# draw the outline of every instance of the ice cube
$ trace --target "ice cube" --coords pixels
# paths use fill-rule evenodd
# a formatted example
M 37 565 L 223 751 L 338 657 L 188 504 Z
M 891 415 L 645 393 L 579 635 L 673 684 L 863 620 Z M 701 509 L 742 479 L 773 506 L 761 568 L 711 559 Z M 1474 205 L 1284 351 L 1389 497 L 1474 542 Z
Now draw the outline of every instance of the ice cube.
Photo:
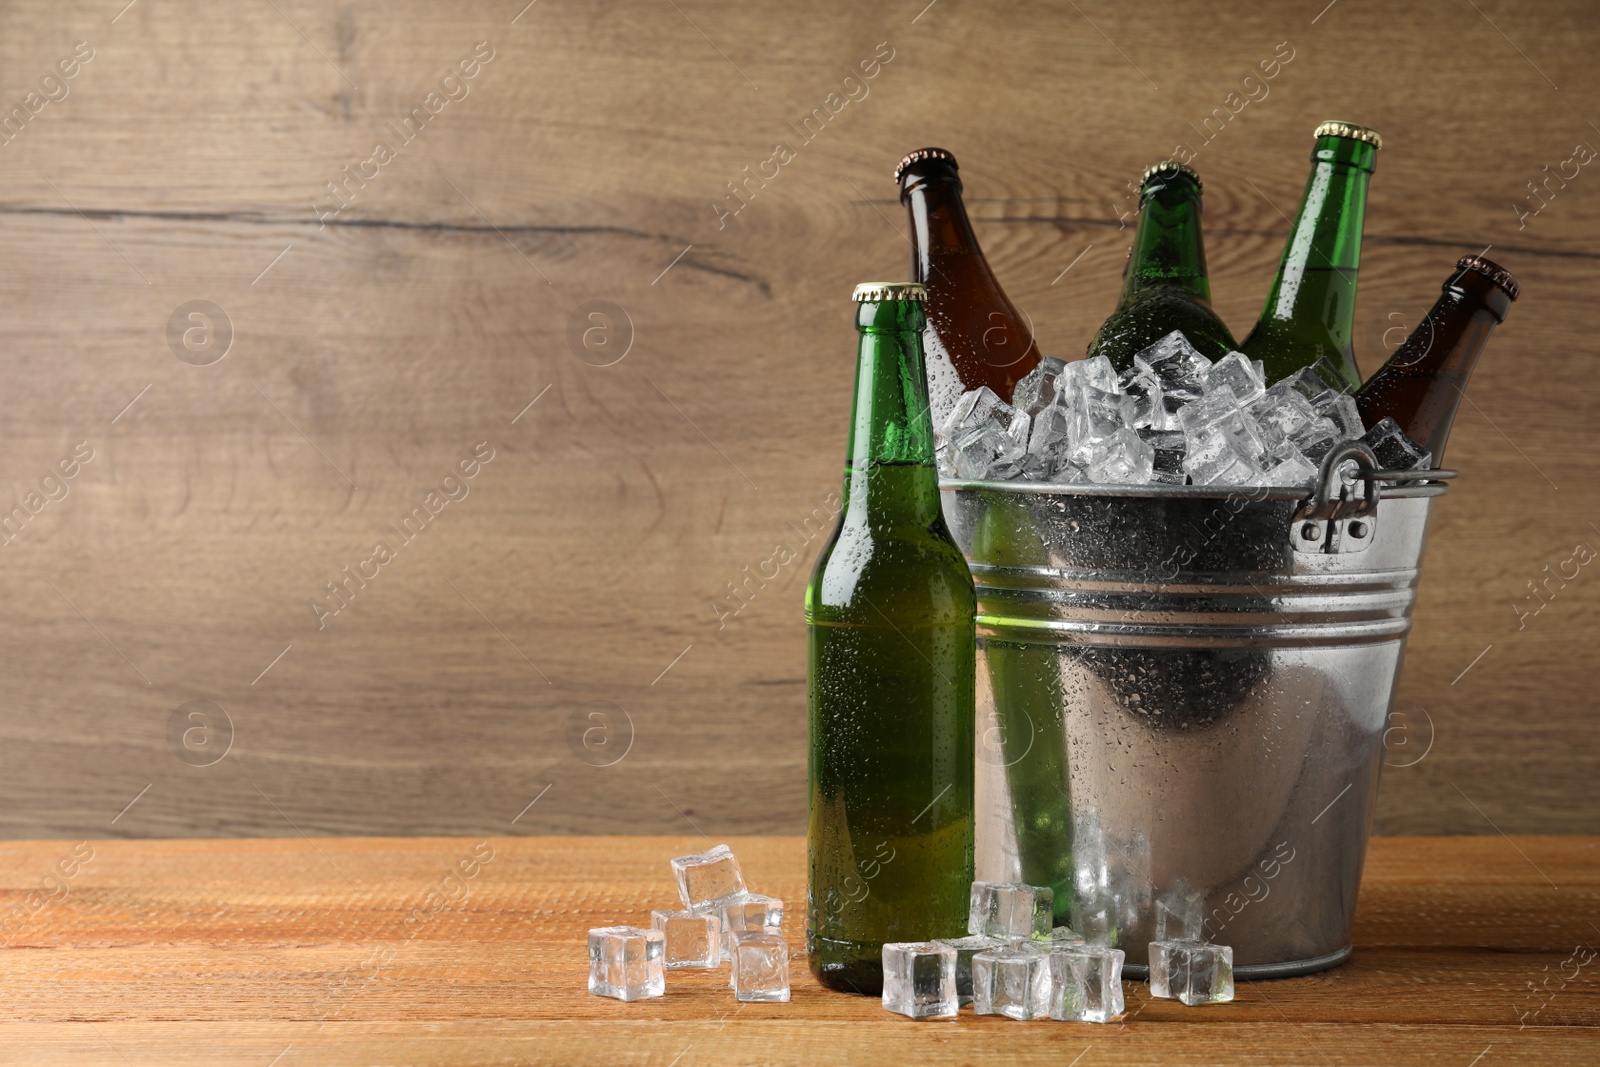
M 1184 385 L 1198 392 L 1211 365 L 1210 361 L 1193 348 L 1181 332 L 1175 330 L 1135 355 L 1135 361 L 1141 360 L 1157 373 L 1164 385 Z
M 1150 942 L 1148 949 L 1150 991 L 1152 996 L 1179 1000 L 1187 1005 L 1228 1002 L 1234 999 L 1233 956 L 1231 947 L 1215 945 L 1199 940 L 1166 940 Z
M 958 1000 L 961 1005 L 970 1004 L 973 998 L 971 960 L 977 952 L 1004 946 L 1007 942 L 1001 939 L 979 934 L 974 934 L 959 938 L 938 939 L 937 943 L 948 946 L 956 952 L 955 979 Z
M 1160 382 L 1153 374 L 1135 370 L 1125 374 L 1119 384 L 1119 391 L 1128 398 L 1125 409 L 1128 425 L 1134 428 L 1151 428 L 1164 429 L 1169 419 Z
M 1125 953 L 1119 949 L 1081 944 L 1060 944 L 1052 947 L 1048 957 L 1051 973 L 1049 1015 L 1058 1020 L 1105 1023 L 1125 1011 L 1121 974 Z
M 1314 484 L 1320 469 L 1308 461 L 1293 444 L 1286 444 L 1289 454 L 1264 470 L 1261 476 L 1260 484 L 1265 486 L 1286 487 L 1309 487 Z
M 1019 472 L 1026 454 L 994 424 L 987 424 L 964 432 L 951 441 L 949 447 L 955 476 L 975 480 L 1007 480 Z
M 746 930 L 733 934 L 730 958 L 730 986 L 735 992 L 737 1001 L 786 1002 L 790 1000 L 790 991 L 787 941 L 779 933 Z
M 1202 384 L 1208 393 L 1222 387 L 1228 387 L 1239 405 L 1248 405 L 1264 393 L 1265 385 L 1252 362 L 1240 352 L 1231 352 L 1208 369 Z
M 1182 431 L 1163 431 L 1146 428 L 1137 430 L 1139 437 L 1153 448 L 1151 483 L 1183 485 L 1187 480 L 1187 475 L 1183 465 L 1185 454 L 1185 441 Z
M 1308 368 L 1309 372 L 1325 385 L 1330 392 L 1337 394 L 1351 392 L 1353 388 L 1337 365 L 1326 356 L 1320 358 Z
M 986 386 L 962 394 L 942 425 L 938 427 L 939 433 L 947 439 L 955 438 L 961 431 L 977 428 L 988 423 L 995 406 L 1003 403 L 999 396 Z
M 1180 940 L 1200 938 L 1203 934 L 1205 895 L 1203 891 L 1190 887 L 1181 877 L 1156 899 L 1154 908 L 1155 916 L 1154 927 L 1156 940 Z
M 1054 897 L 1052 888 L 1033 886 L 1018 882 L 998 883 L 976 881 L 971 884 L 968 926 L 969 933 L 1007 939 L 1047 939 L 1052 928 Z
M 1075 367 L 1075 376 L 1077 383 L 1105 392 L 1116 392 L 1118 388 L 1118 377 L 1108 357 L 1102 355 L 1079 361 Z
M 1260 451 L 1241 447 L 1241 439 L 1216 425 L 1203 427 L 1187 437 L 1188 445 L 1184 461 L 1185 470 L 1195 485 L 1253 485 L 1259 483 L 1262 473 L 1259 463 Z
M 1072 409 L 1057 399 L 1037 412 L 1032 419 L 1030 436 L 1027 447 L 1028 452 L 1048 465 L 1057 464 L 1071 452 Z
M 718 915 L 708 912 L 665 910 L 655 910 L 651 912 L 653 929 L 664 935 L 664 965 L 666 969 L 695 968 L 717 968 L 722 960 L 722 924 Z
M 1050 953 L 1027 943 L 983 950 L 975 953 L 972 960 L 973 1008 L 976 1015 L 997 1014 L 1024 1021 L 1046 1017 L 1049 1013 L 1051 998 Z
M 1126 426 L 1130 398 L 1117 392 L 1102 390 L 1094 386 L 1079 384 L 1070 398 L 1074 420 L 1072 434 L 1075 449 L 1086 451 L 1093 443 L 1103 440 Z
M 1276 382 L 1249 406 L 1250 413 L 1256 420 L 1265 442 L 1270 446 L 1287 439 L 1317 418 L 1316 409 L 1290 382 Z
M 628 926 L 589 929 L 588 944 L 590 966 L 588 987 L 591 994 L 627 1001 L 664 996 L 664 970 L 665 936 L 661 931 Z
M 1054 373 L 1047 365 L 1053 361 L 1053 357 L 1045 357 L 1041 362 L 1017 382 L 1013 390 L 1012 405 L 1019 410 L 1033 413 L 1049 399 Z
M 1363 435 L 1365 429 L 1354 398 L 1346 394 L 1330 394 L 1330 399 L 1317 413 L 1327 418 L 1340 428 L 1342 439 L 1357 439 Z
M 718 906 L 716 912 L 723 927 L 724 951 L 731 953 L 733 936 L 739 932 L 752 931 L 781 932 L 783 913 L 783 903 L 780 899 L 759 894 L 744 893 Z
M 1405 435 L 1398 425 L 1391 417 L 1386 416 L 1361 438 L 1374 450 L 1380 470 L 1400 471 L 1431 468 L 1432 461 L 1431 453 Z
M 1155 450 L 1130 429 L 1122 428 L 1103 441 L 1096 444 L 1090 454 L 1087 470 L 1089 480 L 1098 484 L 1120 484 L 1133 485 L 1148 484 L 1152 479 Z
M 738 860 L 726 845 L 722 843 L 704 852 L 675 858 L 670 861 L 684 906 L 691 910 L 705 910 L 744 893 L 746 888 Z
M 884 1009 L 913 1018 L 953 1018 L 959 1013 L 956 977 L 957 950 L 946 943 L 935 942 L 887 943 L 882 948 L 882 966 L 883 974 L 882 1003 Z
M 1320 465 L 1323 458 L 1333 447 L 1344 439 L 1340 430 L 1330 419 L 1319 417 L 1291 434 L 1289 440 L 1299 448 L 1301 452 L 1309 462 Z
M 1325 404 L 1332 393 L 1327 383 L 1308 366 L 1282 380 L 1281 384 L 1285 384 L 1315 407 L 1320 403 Z
M 1053 928 L 1046 942 L 1049 947 L 1053 947 L 1065 944 L 1084 943 L 1085 937 L 1072 928 L 1065 926 L 1058 926 Z

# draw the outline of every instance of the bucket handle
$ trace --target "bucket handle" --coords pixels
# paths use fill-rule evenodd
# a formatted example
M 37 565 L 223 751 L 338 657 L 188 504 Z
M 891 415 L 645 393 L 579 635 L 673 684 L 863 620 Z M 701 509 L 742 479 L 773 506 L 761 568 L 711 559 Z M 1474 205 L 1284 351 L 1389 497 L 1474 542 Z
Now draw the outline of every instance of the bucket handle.
M 1387 472 L 1379 471 L 1375 453 L 1362 441 L 1350 440 L 1334 446 L 1322 460 L 1314 491 L 1296 512 L 1291 522 L 1290 541 L 1296 552 L 1330 554 L 1350 554 L 1364 551 L 1375 539 L 1380 477 Z M 1354 478 L 1347 482 L 1340 469 L 1352 462 L 1357 468 Z

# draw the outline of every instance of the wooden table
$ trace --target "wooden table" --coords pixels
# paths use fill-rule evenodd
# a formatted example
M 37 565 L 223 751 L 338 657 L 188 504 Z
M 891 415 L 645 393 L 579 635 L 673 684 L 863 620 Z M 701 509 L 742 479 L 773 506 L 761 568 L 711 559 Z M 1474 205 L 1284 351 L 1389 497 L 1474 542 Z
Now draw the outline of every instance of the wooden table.
M 1600 1063 L 1600 907 L 1600 837 L 1376 838 L 1371 846 L 1350 964 L 1314 977 L 1242 985 L 1233 1004 L 1199 1008 L 1150 999 L 1141 984 L 1128 983 L 1125 1020 L 1102 1026 L 961 1016 L 958 1021 L 918 1023 L 884 1012 L 876 1001 L 826 992 L 811 978 L 800 950 L 804 841 L 785 837 L 732 838 L 752 886 L 789 902 L 794 994 L 789 1004 L 738 1004 L 726 988 L 726 971 L 671 974 L 666 998 L 628 1004 L 587 995 L 584 935 L 587 927 L 648 920 L 648 910 L 675 900 L 667 858 L 706 846 L 701 838 L 624 838 L 172 840 L 10 843 L 0 848 L 0 1064 L 145 1065 L 208 1063 L 287 1067 L 311 1064 L 830 1063 L 1281 1064 L 1423 1063 L 1455 1067 Z

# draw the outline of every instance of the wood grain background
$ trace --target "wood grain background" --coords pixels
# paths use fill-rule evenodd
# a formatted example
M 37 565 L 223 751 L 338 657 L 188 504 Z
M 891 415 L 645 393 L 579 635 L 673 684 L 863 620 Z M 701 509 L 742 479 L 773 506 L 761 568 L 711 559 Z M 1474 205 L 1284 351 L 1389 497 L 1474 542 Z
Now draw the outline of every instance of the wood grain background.
M 1527 589 L 1585 544 L 1600 547 L 1600 395 L 1594 388 L 1600 177 L 1582 169 L 1527 218 L 1529 188 L 1600 137 L 1593 5 L 1355 0 L 1262 5 L 882 3 L 364 3 L 28 2 L 0 6 L 0 107 L 25 109 L 0 151 L 2 487 L 29 517 L 0 552 L 0 833 L 9 836 L 799 832 L 804 804 L 802 589 L 838 477 L 852 381 L 851 285 L 907 273 L 904 223 L 889 174 L 902 152 L 932 142 L 956 151 L 988 256 L 1048 351 L 1074 357 L 1113 304 L 1128 238 L 1129 179 L 1185 142 L 1206 182 L 1207 238 L 1218 308 L 1241 335 L 1258 312 L 1303 182 L 1312 127 L 1331 116 L 1373 125 L 1387 138 L 1370 197 L 1357 352 L 1370 372 L 1430 303 L 1457 256 L 1489 247 L 1526 289 L 1480 369 L 1448 457 L 1464 474 L 1440 509 L 1405 674 L 1378 822 L 1384 832 L 1600 831 L 1595 675 L 1600 579 L 1591 566 L 1537 602 Z M 198 299 L 220 307 L 233 341 L 216 363 L 169 341 L 169 321 Z M 409 545 L 391 530 L 483 441 L 494 455 Z M 382 540 L 395 555 L 331 617 L 310 606 Z M 794 156 L 733 216 L 727 185 L 760 168 L 782 142 Z M 576 344 L 598 300 L 613 304 L 610 332 Z M 70 481 L 45 481 L 81 441 L 94 453 Z M 69 81 L 44 81 L 82 40 L 93 53 Z M 395 126 L 417 107 L 437 111 L 408 143 Z M 1292 55 L 1269 82 L 1245 80 L 1273 56 Z M 360 169 L 341 210 L 325 187 Z M 473 78 L 443 80 L 482 41 Z M 755 581 L 780 544 L 800 558 Z

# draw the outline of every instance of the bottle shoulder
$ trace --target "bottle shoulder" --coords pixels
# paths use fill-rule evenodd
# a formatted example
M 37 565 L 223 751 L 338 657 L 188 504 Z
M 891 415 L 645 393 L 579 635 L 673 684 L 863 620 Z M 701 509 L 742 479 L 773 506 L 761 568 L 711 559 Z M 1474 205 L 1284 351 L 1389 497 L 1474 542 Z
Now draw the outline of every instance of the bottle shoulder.
M 880 615 L 896 619 L 910 617 L 927 622 L 948 622 L 970 617 L 975 609 L 975 589 L 968 565 L 941 520 L 929 525 L 858 522 L 843 517 L 833 536 L 819 554 L 806 594 L 807 614 L 858 615 L 868 622 L 877 622 Z
M 1206 302 L 1176 287 L 1164 287 L 1148 290 L 1118 307 L 1100 328 L 1089 347 L 1088 356 L 1106 355 L 1119 370 L 1131 366 L 1132 356 L 1174 330 L 1179 330 L 1202 355 L 1215 361 L 1238 346 L 1227 326 Z

